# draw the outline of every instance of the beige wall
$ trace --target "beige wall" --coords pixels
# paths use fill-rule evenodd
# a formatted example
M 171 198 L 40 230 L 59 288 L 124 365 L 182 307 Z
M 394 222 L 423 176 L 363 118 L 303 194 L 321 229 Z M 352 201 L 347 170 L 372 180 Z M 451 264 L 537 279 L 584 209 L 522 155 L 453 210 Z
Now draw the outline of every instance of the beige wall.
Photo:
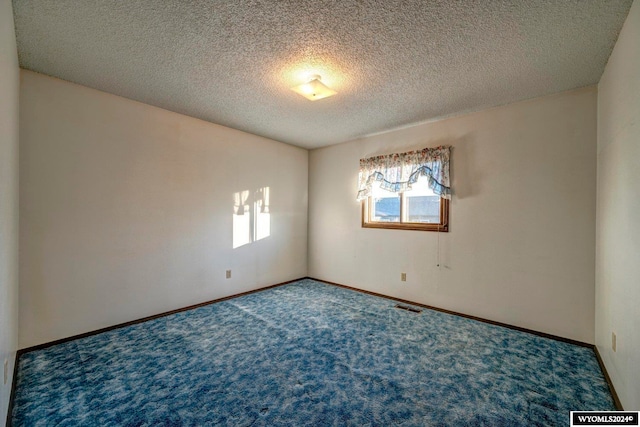
M 21 71 L 20 221 L 20 348 L 30 346 L 135 319 L 305 276 L 307 269 L 307 189 L 308 151 L 31 72 Z M 233 241 L 234 193 L 270 188 L 270 228 L 268 237 L 234 248 Z M 225 279 L 226 269 L 232 269 L 232 279 Z
M 631 9 L 598 87 L 598 179 L 596 279 L 596 343 L 622 403 L 626 410 L 640 410 L 640 161 L 640 3 L 636 0 Z M 612 352 L 612 331 L 617 334 L 617 352 Z
M 594 343 L 594 268 L 596 157 L 596 87 L 581 89 L 398 130 L 312 151 L 310 155 L 309 202 L 309 272 L 310 276 L 585 342 Z M 451 164 L 454 196 L 451 205 L 451 231 L 447 233 L 369 229 L 360 227 L 360 204 L 355 201 L 359 158 L 441 144 L 453 145 Z M 400 282 L 401 272 L 407 272 L 407 282 Z M 441 266 L 437 268 L 438 252 Z
M 19 71 L 11 0 L 0 0 L 0 425 L 4 425 L 9 401 L 13 368 L 18 341 L 18 128 L 18 119 Z M 8 372 L 6 385 L 3 378 L 5 360 L 8 364 Z

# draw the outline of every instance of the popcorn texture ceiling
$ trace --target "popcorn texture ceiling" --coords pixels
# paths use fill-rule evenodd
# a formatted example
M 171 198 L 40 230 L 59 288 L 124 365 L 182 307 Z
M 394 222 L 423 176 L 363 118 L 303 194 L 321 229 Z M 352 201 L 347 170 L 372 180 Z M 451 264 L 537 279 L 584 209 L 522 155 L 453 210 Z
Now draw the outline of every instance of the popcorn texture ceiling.
M 632 0 L 393 1 L 377 0 L 304 1 L 199 0 L 13 0 L 20 67 L 156 106 L 302 147 L 316 148 L 427 120 L 503 104 L 598 83 L 630 7 Z M 289 90 L 313 74 L 320 74 L 324 83 L 339 93 L 335 96 L 312 102 Z

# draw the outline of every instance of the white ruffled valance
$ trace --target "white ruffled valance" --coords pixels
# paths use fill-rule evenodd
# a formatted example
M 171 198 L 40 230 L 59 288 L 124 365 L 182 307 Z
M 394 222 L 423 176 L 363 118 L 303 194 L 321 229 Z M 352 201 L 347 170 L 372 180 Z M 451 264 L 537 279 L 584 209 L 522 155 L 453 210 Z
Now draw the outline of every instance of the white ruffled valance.
M 429 186 L 435 194 L 447 199 L 451 199 L 451 193 L 449 173 L 450 146 L 441 146 L 434 148 L 426 148 L 422 150 L 405 152 L 360 159 L 359 184 L 357 200 L 363 200 L 370 196 L 372 185 L 378 182 L 380 187 L 386 190 L 399 193 L 411 189 L 412 184 L 416 182 L 421 175 L 429 178 Z

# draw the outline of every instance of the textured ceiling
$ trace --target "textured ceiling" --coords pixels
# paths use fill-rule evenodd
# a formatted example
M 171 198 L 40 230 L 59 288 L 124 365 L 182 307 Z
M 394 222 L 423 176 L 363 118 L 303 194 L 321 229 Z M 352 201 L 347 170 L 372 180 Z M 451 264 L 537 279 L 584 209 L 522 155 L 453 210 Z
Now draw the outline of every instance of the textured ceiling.
M 180 113 L 307 148 L 320 147 L 438 117 L 498 105 L 597 83 L 602 73 L 631 4 L 632 0 L 393 1 L 377 0 L 305 1 L 211 0 L 13 0 L 20 63 L 22 67 Z M 339 94 L 312 103 L 288 89 L 303 82 L 310 74 L 320 74 L 324 82 Z

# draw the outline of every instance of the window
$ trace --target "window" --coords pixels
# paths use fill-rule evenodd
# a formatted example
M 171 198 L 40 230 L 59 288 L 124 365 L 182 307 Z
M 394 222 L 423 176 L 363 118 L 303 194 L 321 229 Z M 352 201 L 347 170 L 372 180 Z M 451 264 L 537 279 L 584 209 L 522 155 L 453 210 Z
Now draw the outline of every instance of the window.
M 449 201 L 451 194 L 449 183 L 449 163 L 450 147 L 438 147 L 415 151 L 374 157 L 360 160 L 359 188 L 358 199 L 362 201 L 362 226 L 368 228 L 383 228 L 448 232 L 449 222 Z
M 411 189 L 400 193 L 396 193 L 374 186 L 371 191 L 371 195 L 362 201 L 362 226 L 368 228 L 384 228 L 448 232 L 448 223 L 449 201 L 435 194 L 428 186 L 428 178 L 420 177 L 417 182 L 413 184 Z

